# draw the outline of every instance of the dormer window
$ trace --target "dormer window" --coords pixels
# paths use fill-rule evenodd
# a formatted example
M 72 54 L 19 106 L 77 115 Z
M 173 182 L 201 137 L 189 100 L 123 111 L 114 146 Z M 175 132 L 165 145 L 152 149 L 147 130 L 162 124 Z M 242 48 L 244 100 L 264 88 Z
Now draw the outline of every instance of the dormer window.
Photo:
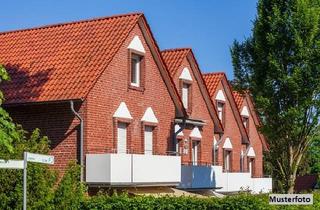
M 141 83 L 140 79 L 141 77 L 141 65 L 143 57 L 143 56 L 135 54 L 132 54 L 131 59 L 131 85 L 136 87 L 140 87 Z

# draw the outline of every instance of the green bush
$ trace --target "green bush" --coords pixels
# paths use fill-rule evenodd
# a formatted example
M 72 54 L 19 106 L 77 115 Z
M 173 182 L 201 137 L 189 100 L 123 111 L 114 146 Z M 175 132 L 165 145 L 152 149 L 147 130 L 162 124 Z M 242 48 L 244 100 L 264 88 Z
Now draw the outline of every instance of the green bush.
M 283 210 L 320 209 L 320 193 L 314 193 L 314 205 L 310 206 L 283 206 L 269 205 L 268 196 L 265 194 L 253 195 L 246 193 L 242 193 L 237 195 L 227 196 L 224 198 L 200 198 L 183 196 L 181 197 L 166 196 L 162 197 L 144 196 L 129 197 L 128 195 L 113 195 L 115 196 L 100 195 L 88 197 L 82 202 L 81 209 L 88 210 L 100 210 L 117 209 L 121 210 L 136 209 L 149 210 L 153 209 L 168 210 L 180 209 L 189 210 L 197 209 L 204 210 L 213 210 L 217 209 L 230 210 L 270 210 L 268 209 L 275 210 L 279 209 Z
M 57 188 L 55 191 L 54 195 L 53 204 L 56 210 L 57 209 L 79 209 L 80 205 L 83 200 L 85 191 L 85 187 L 84 185 L 80 183 L 80 166 L 78 165 L 74 162 L 70 162 L 67 170 Z

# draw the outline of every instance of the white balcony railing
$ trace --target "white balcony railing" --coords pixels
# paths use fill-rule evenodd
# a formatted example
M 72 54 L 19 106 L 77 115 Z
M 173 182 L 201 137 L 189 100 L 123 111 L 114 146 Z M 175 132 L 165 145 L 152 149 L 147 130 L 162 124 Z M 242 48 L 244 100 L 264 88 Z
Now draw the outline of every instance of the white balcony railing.
M 178 188 L 187 189 L 214 189 L 218 192 L 226 192 L 224 193 L 232 192 L 236 192 L 244 190 L 248 190 L 254 193 L 266 193 L 272 191 L 272 178 L 252 178 L 250 173 L 243 172 L 239 173 L 226 173 L 222 171 L 222 166 L 205 166 L 183 165 L 182 168 L 181 178 L 181 182 Z
M 253 178 L 251 177 L 251 173 L 247 172 L 233 173 L 223 172 L 222 167 L 223 166 L 212 166 L 215 175 L 217 192 L 235 192 L 245 190 L 249 190 L 253 193 L 267 193 L 272 191 L 272 178 Z
M 90 184 L 103 184 L 117 186 L 135 186 L 139 185 L 150 186 L 174 186 L 179 184 L 181 180 L 181 158 L 177 156 L 151 155 L 133 154 L 86 154 L 86 182 Z

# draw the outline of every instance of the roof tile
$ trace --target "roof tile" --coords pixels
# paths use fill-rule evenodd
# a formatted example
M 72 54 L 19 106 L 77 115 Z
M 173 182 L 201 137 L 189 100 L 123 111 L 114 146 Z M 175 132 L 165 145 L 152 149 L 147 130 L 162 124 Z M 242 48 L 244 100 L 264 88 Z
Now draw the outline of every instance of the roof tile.
M 168 71 L 169 71 L 171 76 L 173 76 L 178 70 L 184 59 L 190 51 L 192 49 L 188 48 L 177 48 L 173 49 L 170 49 L 161 51 L 161 54 L 167 66 Z
M 203 74 L 203 78 L 207 86 L 208 92 L 209 90 L 210 97 L 213 97 L 215 93 L 219 83 L 221 81 L 225 74 L 222 72 L 214 72 L 216 73 L 211 73 Z
M 242 105 L 244 100 L 244 95 L 243 95 L 240 93 L 236 91 L 233 91 L 233 95 L 236 103 L 239 110 L 241 110 Z
M 47 26 L 36 28 L 0 33 L 0 63 L 4 65 L 11 77 L 11 81 L 2 83 L 1 87 L 5 93 L 6 103 L 15 103 L 80 99 L 84 98 L 96 80 L 111 60 L 139 19 L 143 14 L 129 14 L 83 21 Z

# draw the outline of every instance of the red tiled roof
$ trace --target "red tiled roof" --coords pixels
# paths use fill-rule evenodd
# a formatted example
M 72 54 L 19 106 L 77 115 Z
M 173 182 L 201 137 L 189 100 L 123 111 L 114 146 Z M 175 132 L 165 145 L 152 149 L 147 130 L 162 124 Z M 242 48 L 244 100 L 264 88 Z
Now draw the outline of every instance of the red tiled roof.
M 219 83 L 221 80 L 225 75 L 223 72 L 214 72 L 216 73 L 211 73 L 203 74 L 203 78 L 205 82 L 211 98 L 212 97 L 213 97 L 215 93 Z
M 167 66 L 167 68 L 171 75 L 172 76 L 175 74 L 183 61 L 183 60 L 191 50 L 190 48 L 178 48 L 174 49 L 163 50 L 161 53 L 161 54 Z
M 233 91 L 233 95 L 238 108 L 240 110 L 242 106 L 244 100 L 244 96 L 240 93 L 236 91 Z
M 97 79 L 107 66 L 138 21 L 142 14 L 128 14 L 97 19 L 61 24 L 53 25 L 30 29 L 0 33 L 0 64 L 3 64 L 11 76 L 11 81 L 0 85 L 6 96 L 6 103 L 15 103 L 66 100 L 71 99 L 83 99 L 91 89 Z

